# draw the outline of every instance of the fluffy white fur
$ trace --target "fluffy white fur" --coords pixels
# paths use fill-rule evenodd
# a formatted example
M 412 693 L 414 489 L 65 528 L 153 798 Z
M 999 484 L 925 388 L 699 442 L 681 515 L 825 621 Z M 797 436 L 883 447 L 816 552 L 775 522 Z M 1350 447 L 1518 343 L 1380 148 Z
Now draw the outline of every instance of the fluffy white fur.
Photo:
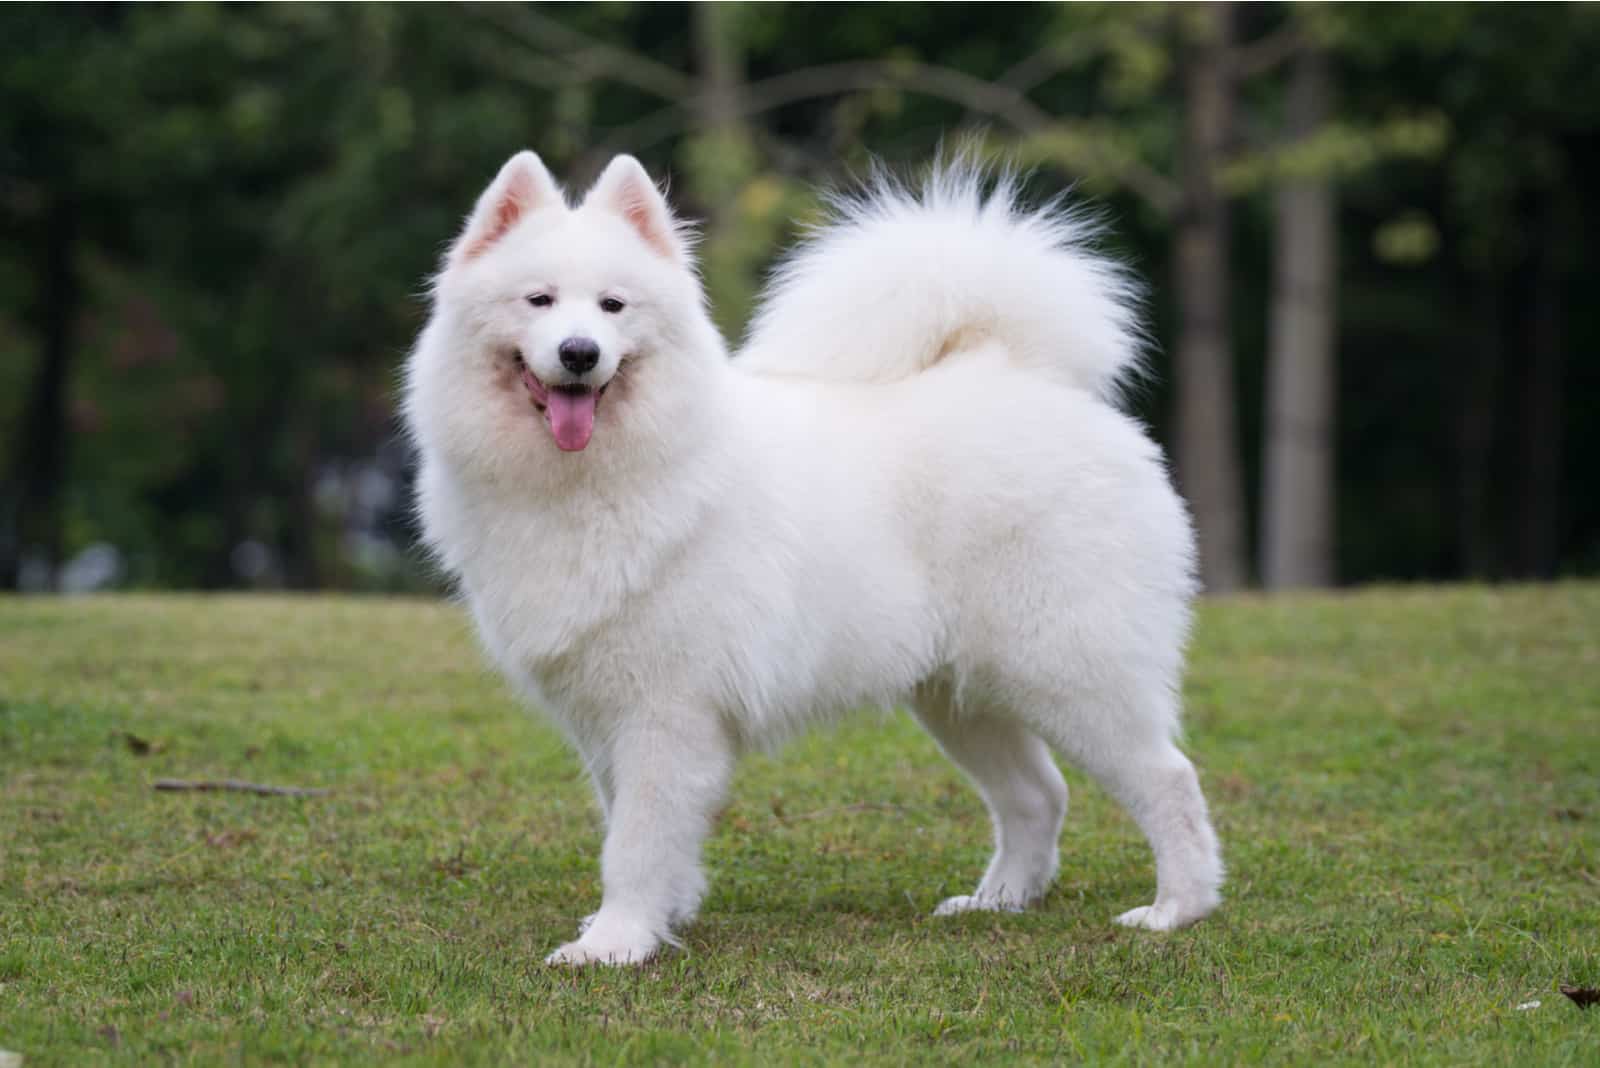
M 893 382 L 923 370 L 955 351 L 987 340 L 1004 346 L 1009 361 L 1112 400 L 1140 351 L 1133 290 L 1122 269 L 1085 249 L 1093 228 L 1056 204 L 1033 212 L 1019 212 L 1011 182 L 1003 176 L 984 198 L 982 172 L 959 164 L 934 172 L 916 196 L 896 185 L 890 176 L 878 177 L 865 196 L 834 198 L 834 218 L 778 270 L 740 359 L 743 370 L 849 381 Z M 915 314 L 885 314 L 885 309 L 914 301 Z
M 1179 683 L 1194 586 L 1191 527 L 1154 444 L 1109 399 L 1136 357 L 1135 320 L 1121 273 L 1083 247 L 1080 227 L 1058 211 L 1020 212 L 1006 188 L 985 199 L 980 175 L 945 171 L 916 194 L 883 182 L 852 202 L 780 271 L 745 349 L 731 361 L 708 317 L 682 232 L 650 179 L 634 159 L 620 156 L 574 208 L 534 155 L 514 156 L 484 195 L 438 277 L 433 314 L 407 367 L 406 415 L 422 458 L 417 500 L 427 542 L 459 586 L 491 658 L 520 691 L 562 725 L 590 772 L 606 821 L 601 908 L 551 963 L 641 962 L 694 916 L 705 887 L 699 856 L 739 754 L 865 705 L 905 702 L 988 803 L 996 853 L 973 894 L 946 900 L 937 912 L 1024 907 L 1052 882 L 1068 793 L 1050 751 L 1079 765 L 1129 810 L 1154 847 L 1156 899 L 1118 921 L 1160 931 L 1195 922 L 1216 907 L 1223 866 L 1193 767 L 1176 746 Z M 581 452 L 558 449 L 552 415 L 535 404 L 546 388 L 605 388 Z M 598 342 L 598 364 L 581 375 L 562 365 L 558 347 L 573 336 Z

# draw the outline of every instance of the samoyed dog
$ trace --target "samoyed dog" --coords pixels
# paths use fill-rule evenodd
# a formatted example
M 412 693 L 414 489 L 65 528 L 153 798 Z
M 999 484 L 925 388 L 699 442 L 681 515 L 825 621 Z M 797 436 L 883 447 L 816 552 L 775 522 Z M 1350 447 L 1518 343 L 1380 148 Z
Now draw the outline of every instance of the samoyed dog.
M 457 584 L 489 655 L 518 691 L 557 721 L 587 766 L 605 819 L 602 904 L 550 964 L 644 962 L 693 918 L 707 886 L 699 858 L 740 754 L 864 706 L 904 703 L 982 795 L 994 823 L 994 855 L 973 893 L 944 900 L 936 914 L 1019 909 L 1043 896 L 1056 872 L 1067 790 L 1053 753 L 1093 776 L 1133 816 L 1155 852 L 1155 900 L 1117 916 L 1118 923 L 1162 932 L 1195 922 L 1218 905 L 1223 864 L 1194 768 L 1178 748 L 1179 684 L 1195 583 L 1192 527 L 1155 444 L 1114 401 L 1138 354 L 1138 328 L 1125 275 L 1088 249 L 1084 225 L 1059 209 L 1024 210 L 1006 181 L 947 166 L 917 189 L 882 180 L 848 201 L 778 270 L 743 348 L 732 359 L 708 316 L 686 232 L 637 160 L 620 155 L 574 205 L 531 151 L 512 157 L 482 195 L 436 278 L 432 315 L 406 368 L 405 414 L 421 458 L 417 500 L 426 543 Z

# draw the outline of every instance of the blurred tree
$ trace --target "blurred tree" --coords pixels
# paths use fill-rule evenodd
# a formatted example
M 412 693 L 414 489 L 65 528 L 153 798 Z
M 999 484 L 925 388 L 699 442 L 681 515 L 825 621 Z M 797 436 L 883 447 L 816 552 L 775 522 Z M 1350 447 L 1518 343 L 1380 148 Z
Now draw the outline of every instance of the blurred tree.
M 1538 19 L 1516 9 L 1487 12 L 1462 25 L 1453 56 L 1457 65 L 1443 88 L 1460 132 L 1456 149 L 1446 161 L 1447 208 L 1465 266 L 1464 295 L 1473 294 L 1480 315 L 1469 382 L 1459 420 L 1461 451 L 1461 556 L 1471 573 L 1483 576 L 1549 577 L 1557 573 L 1563 501 L 1584 502 L 1585 493 L 1564 493 L 1563 401 L 1571 366 L 1566 328 L 1579 236 L 1580 159 L 1593 159 L 1600 116 L 1600 71 L 1593 60 L 1600 45 L 1600 13 L 1583 6 Z
M 616 150 L 640 154 L 687 215 L 705 221 L 702 268 L 724 332 L 738 333 L 765 264 L 817 207 L 812 187 L 861 173 L 874 156 L 900 168 L 981 130 L 996 153 L 1043 165 L 1030 187 L 1048 194 L 1070 177 L 1117 215 L 1112 242 L 1151 279 L 1156 369 L 1172 372 L 1134 400 L 1173 450 L 1197 515 L 1212 589 L 1246 580 L 1246 532 L 1259 530 L 1262 580 L 1525 574 L 1600 567 L 1600 499 L 1588 474 L 1600 460 L 1600 368 L 1584 358 L 1600 329 L 1581 288 L 1597 254 L 1582 240 L 1600 203 L 1581 178 L 1597 161 L 1596 9 L 1472 6 L 838 5 L 334 6 L 7 7 L 0 15 L 0 580 L 16 582 L 24 557 L 53 565 L 98 540 L 120 547 L 133 584 L 385 584 L 419 573 L 385 547 L 408 539 L 392 410 L 395 370 L 424 312 L 423 280 L 466 205 L 512 149 L 532 144 L 557 173 L 581 183 Z M 1298 46 L 1309 39 L 1326 59 L 1326 107 L 1301 111 L 1315 81 Z
M 1093 6 L 1085 17 L 1064 15 L 1050 53 L 1075 63 L 1098 60 L 1103 95 L 1115 119 L 1063 117 L 1045 120 L 1024 132 L 1021 149 L 1027 158 L 1054 164 L 1096 186 L 1132 189 L 1172 232 L 1173 289 L 1178 310 L 1172 374 L 1176 393 L 1174 457 L 1178 482 L 1193 511 L 1199 545 L 1201 581 L 1213 593 L 1237 589 L 1249 581 L 1246 511 L 1241 468 L 1235 358 L 1231 319 L 1230 191 L 1221 180 L 1234 150 L 1236 98 L 1245 52 L 1235 43 L 1234 5 L 1214 2 L 1170 8 L 1138 7 L 1131 13 L 1109 6 Z M 1175 65 L 1179 119 L 1172 125 L 1168 78 Z
M 127 239 L 95 264 L 93 342 L 63 408 L 81 413 L 72 465 L 78 515 L 130 553 L 133 580 L 190 585 L 238 583 L 233 550 L 249 540 L 266 546 L 279 579 L 301 587 L 348 581 L 343 533 L 329 511 L 330 457 L 368 454 L 390 434 L 394 363 L 421 318 L 417 285 L 473 187 L 532 124 L 534 98 L 479 76 L 470 55 L 447 32 L 449 13 L 311 5 L 236 9 L 197 7 L 131 9 L 102 48 L 37 7 L 12 16 L 24 33 L 64 38 L 59 51 L 38 54 L 37 100 L 21 97 L 28 62 L 7 62 L 8 116 L 35 116 L 52 151 L 82 171 L 87 192 Z M 17 470 L 41 470 L 46 451 L 27 443 L 11 454 Z M 36 169 L 51 159 L 7 135 L 21 164 Z M 74 123 L 50 114 L 80 99 L 88 121 Z
M 1283 175 L 1273 193 L 1273 270 L 1261 503 L 1261 583 L 1269 589 L 1328 586 L 1334 581 L 1334 398 L 1335 290 L 1338 260 L 1333 177 L 1322 168 L 1302 168 L 1300 173 Z M 1284 138 L 1302 145 L 1321 132 L 1331 113 L 1332 78 L 1328 54 L 1315 43 L 1307 43 L 1293 62 L 1284 121 Z
M 742 108 L 745 75 L 743 22 L 751 9 L 730 4 L 705 3 L 693 7 L 695 62 L 699 72 L 699 85 L 693 107 L 697 108 L 697 131 L 686 139 L 684 155 L 695 198 L 703 207 L 701 264 L 708 283 L 721 297 L 713 310 L 725 332 L 735 331 L 747 316 L 763 250 L 757 247 L 753 263 L 738 216 L 740 193 L 758 172 L 761 164 Z
M 1175 361 L 1177 400 L 1176 464 L 1178 479 L 1193 512 L 1199 545 L 1202 582 L 1208 591 L 1223 593 L 1248 583 L 1246 526 L 1239 452 L 1234 356 L 1230 324 L 1230 236 L 1228 202 L 1218 180 L 1234 133 L 1233 13 L 1231 4 L 1207 3 L 1179 9 L 1183 95 L 1183 128 L 1180 159 L 1182 194 L 1175 221 L 1176 292 L 1180 313 Z
M 1348 67 L 1342 112 L 1425 104 L 1448 116 L 1449 137 L 1441 152 L 1420 155 L 1425 167 L 1384 170 L 1382 184 L 1356 186 L 1370 233 L 1359 235 L 1382 267 L 1382 288 L 1360 285 L 1342 307 L 1343 328 L 1360 330 L 1368 344 L 1404 353 L 1349 377 L 1362 407 L 1341 423 L 1357 472 L 1341 481 L 1349 501 L 1340 541 L 1353 543 L 1349 570 L 1360 576 L 1387 568 L 1403 573 L 1551 576 L 1575 540 L 1565 529 L 1575 508 L 1589 530 L 1596 517 L 1587 469 L 1566 463 L 1567 436 L 1591 422 L 1579 414 L 1595 381 L 1571 355 L 1582 343 L 1572 336 L 1572 306 L 1584 210 L 1575 175 L 1595 156 L 1600 122 L 1600 70 L 1591 60 L 1600 41 L 1600 13 L 1592 7 L 1444 6 L 1432 9 L 1406 5 L 1387 11 L 1354 5 L 1333 7 L 1339 50 Z M 1432 454 L 1420 467 L 1401 462 L 1394 428 Z M 1414 528 L 1400 539 L 1371 520 L 1376 515 Z M 1399 557 L 1404 544 L 1428 547 L 1426 555 Z
M 1281 31 L 1289 64 L 1278 136 L 1261 152 L 1241 156 L 1230 171 L 1230 182 L 1241 191 L 1261 185 L 1271 190 L 1273 254 L 1260 503 L 1261 580 L 1268 589 L 1331 585 L 1335 580 L 1337 278 L 1339 263 L 1337 184 L 1396 161 L 1437 159 L 1449 141 L 1448 122 L 1424 101 L 1403 111 L 1387 99 L 1378 115 L 1336 114 L 1333 87 L 1335 65 L 1340 56 L 1359 49 L 1399 52 L 1414 45 L 1418 32 L 1443 41 L 1459 32 L 1459 22 L 1446 17 L 1412 24 L 1388 22 L 1380 35 L 1369 32 L 1369 23 L 1380 16 L 1334 5 L 1294 5 Z
M 66 9 L 47 19 L 39 9 L 7 12 L 0 26 L 17 58 L 0 68 L 0 145 L 4 145 L 4 202 L 7 230 L 19 234 L 27 261 L 23 318 L 37 338 L 38 355 L 19 392 L 23 402 L 15 415 L 9 463 L 0 464 L 0 588 L 16 588 L 22 580 L 25 552 L 33 550 L 47 584 L 53 585 L 63 552 L 63 492 L 70 444 L 68 390 L 84 308 L 81 271 L 86 244 L 104 236 L 95 162 L 74 151 L 77 145 L 102 140 L 115 120 L 100 104 L 96 86 L 83 63 L 87 55 L 101 59 L 120 18 L 115 11 L 87 7 Z

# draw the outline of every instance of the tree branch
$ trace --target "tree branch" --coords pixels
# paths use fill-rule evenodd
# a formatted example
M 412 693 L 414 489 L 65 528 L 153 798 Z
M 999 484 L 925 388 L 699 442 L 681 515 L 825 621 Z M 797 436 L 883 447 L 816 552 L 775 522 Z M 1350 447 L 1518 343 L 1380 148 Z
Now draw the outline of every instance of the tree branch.
M 807 68 L 746 84 L 735 103 L 739 117 L 747 117 L 810 99 L 898 87 L 958 104 L 966 109 L 1003 121 L 1019 131 L 1034 131 L 1050 124 L 1052 118 L 1017 91 L 993 85 L 959 71 L 908 61 L 849 61 Z M 692 127 L 704 110 L 699 94 L 612 130 L 590 154 L 591 160 L 624 151 L 637 151 Z
M 543 91 L 566 88 L 583 83 L 587 75 L 581 70 L 528 63 L 526 52 L 518 50 L 518 45 L 508 45 L 499 29 L 485 26 L 482 32 L 463 36 L 476 58 L 492 68 L 496 74 L 510 81 Z
M 808 68 L 747 85 L 743 106 L 747 115 L 822 96 L 896 87 L 955 103 L 968 110 L 1006 122 L 1020 132 L 1034 132 L 1050 124 L 1053 118 L 1016 89 L 985 81 L 957 70 L 907 60 L 843 62 Z
M 1082 30 L 1067 41 L 1052 40 L 1005 71 L 995 83 L 1017 92 L 1028 92 L 1053 76 L 1087 60 L 1106 47 L 1108 34 L 1098 30 Z
M 1299 25 L 1293 21 L 1257 39 L 1237 46 L 1229 50 L 1227 61 L 1230 76 L 1237 80 L 1245 80 L 1270 71 L 1295 56 L 1307 43 Z
M 1061 129 L 1061 123 L 1015 88 L 988 82 L 953 69 L 910 61 L 850 61 L 807 68 L 748 84 L 736 103 L 740 116 L 746 117 L 810 99 L 890 88 L 897 88 L 957 104 L 969 112 L 1003 122 L 1018 133 L 1038 137 Z M 694 125 L 699 110 L 698 95 L 612 130 L 593 152 L 594 157 L 642 149 Z M 1137 160 L 1123 159 L 1111 164 L 1102 152 L 1103 168 L 1162 212 L 1171 212 L 1178 199 L 1172 181 Z
M 639 53 L 598 40 L 534 9 L 514 4 L 473 5 L 472 10 L 482 18 L 509 32 L 550 61 L 563 63 L 589 77 L 602 77 L 638 88 L 670 101 L 682 101 L 696 93 L 695 80 L 688 75 Z
M 1052 115 L 1029 100 L 1025 87 L 1085 58 L 1104 45 L 1104 35 L 1084 33 L 1067 46 L 1055 44 L 1013 67 L 999 82 L 989 82 L 955 69 L 906 59 L 847 61 L 802 69 L 744 85 L 736 97 L 721 96 L 716 102 L 725 120 L 745 118 L 801 101 L 892 87 L 953 103 L 972 113 L 1005 123 L 1018 133 L 1030 136 L 1046 135 L 1062 128 Z M 706 115 L 713 94 L 691 77 L 631 51 L 602 42 L 536 11 L 505 4 L 480 10 L 552 61 L 565 61 L 583 73 L 607 77 L 651 92 L 671 101 L 666 107 L 612 130 L 585 158 L 593 167 L 620 150 L 636 152 L 695 125 Z M 1172 212 L 1179 196 L 1172 181 L 1134 158 L 1113 159 L 1110 153 L 1089 150 L 1104 174 L 1113 176 L 1164 213 Z M 557 58 L 549 55 L 550 45 L 574 50 L 574 55 Z

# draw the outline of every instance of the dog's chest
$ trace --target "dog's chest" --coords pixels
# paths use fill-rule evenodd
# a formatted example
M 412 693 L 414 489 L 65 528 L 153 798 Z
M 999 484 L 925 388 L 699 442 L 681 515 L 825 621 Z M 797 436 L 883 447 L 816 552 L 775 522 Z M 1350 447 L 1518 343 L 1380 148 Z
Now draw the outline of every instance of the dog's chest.
M 541 677 L 542 686 L 578 681 L 592 674 L 590 660 L 625 638 L 628 626 L 683 546 L 692 525 L 679 518 L 641 510 L 622 511 L 591 500 L 586 508 L 472 497 L 449 489 L 430 500 L 424 514 L 429 536 L 460 583 L 482 637 L 502 669 Z

